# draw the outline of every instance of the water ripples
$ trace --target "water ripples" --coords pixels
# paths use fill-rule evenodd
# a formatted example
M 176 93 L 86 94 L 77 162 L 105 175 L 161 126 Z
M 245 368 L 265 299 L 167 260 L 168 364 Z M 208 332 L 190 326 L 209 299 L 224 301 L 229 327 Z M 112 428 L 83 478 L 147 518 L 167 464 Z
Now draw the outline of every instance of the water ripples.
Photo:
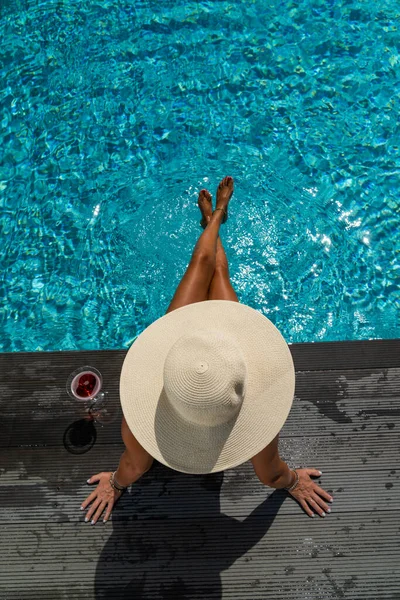
M 126 348 L 143 329 L 166 311 L 200 231 L 196 194 L 205 186 L 213 192 L 222 175 L 234 175 L 236 187 L 228 222 L 221 232 L 230 263 L 231 278 L 241 301 L 259 309 L 275 323 L 289 342 L 400 337 L 399 286 L 400 259 L 398 186 L 400 137 L 398 131 L 400 55 L 395 7 L 382 0 L 364 7 L 350 3 L 332 8 L 327 3 L 253 3 L 144 1 L 66 2 L 25 0 L 17 3 L 3 2 L 0 11 L 0 69 L 4 85 L 0 93 L 1 116 L 0 173 L 0 230 L 2 351 Z

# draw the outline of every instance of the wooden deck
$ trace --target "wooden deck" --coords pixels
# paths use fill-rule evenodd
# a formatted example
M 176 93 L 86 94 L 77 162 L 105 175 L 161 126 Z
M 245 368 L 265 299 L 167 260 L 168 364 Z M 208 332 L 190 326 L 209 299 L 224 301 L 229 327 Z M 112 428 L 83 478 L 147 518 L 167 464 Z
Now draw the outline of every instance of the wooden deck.
M 321 483 L 334 497 L 331 515 L 310 519 L 287 493 L 263 487 L 255 477 L 249 464 L 212 476 L 181 475 L 158 464 L 123 496 L 109 523 L 85 524 L 79 506 L 88 493 L 87 478 L 95 473 L 115 469 L 123 447 L 120 435 L 120 420 L 97 430 L 95 445 L 85 453 L 80 437 L 63 435 L 77 417 L 64 388 L 69 373 L 87 363 L 102 371 L 105 389 L 116 396 L 125 351 L 2 354 L 0 377 L 0 490 L 1 600 L 168 599 L 172 600 L 211 599 L 250 600 L 264 599 L 400 599 L 400 439 L 400 340 L 303 344 L 290 346 L 296 366 L 296 395 L 292 410 L 281 434 L 280 452 L 290 466 L 313 466 L 323 471 Z

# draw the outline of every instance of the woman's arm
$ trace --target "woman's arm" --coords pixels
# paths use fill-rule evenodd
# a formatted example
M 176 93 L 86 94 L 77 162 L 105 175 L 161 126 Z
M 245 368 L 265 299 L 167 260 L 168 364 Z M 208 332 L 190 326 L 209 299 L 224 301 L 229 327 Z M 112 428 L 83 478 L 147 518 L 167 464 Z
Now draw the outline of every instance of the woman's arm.
M 126 487 L 138 480 L 143 474 L 149 470 L 153 463 L 153 459 L 149 453 L 143 448 L 133 435 L 128 426 L 124 417 L 122 418 L 121 433 L 126 448 L 121 456 L 118 468 L 115 474 L 115 480 L 121 486 Z
M 295 477 L 294 472 L 290 470 L 287 464 L 280 458 L 278 449 L 279 433 L 263 450 L 251 459 L 255 472 L 262 483 L 271 487 L 279 489 L 290 486 L 294 483 Z
M 124 417 L 123 416 L 121 429 L 122 437 L 126 447 L 120 459 L 119 466 L 115 474 L 114 481 L 124 487 L 126 487 L 138 480 L 145 472 L 149 470 L 153 462 L 153 458 L 149 454 L 139 443 L 132 434 L 128 427 Z M 81 509 L 84 510 L 91 504 L 84 521 L 88 522 L 93 518 L 91 522 L 94 525 L 105 510 L 104 522 L 108 521 L 114 505 L 121 495 L 121 491 L 115 489 L 111 486 L 110 479 L 112 472 L 103 472 L 91 477 L 87 483 L 91 484 L 98 482 L 97 488 L 91 493 L 81 505 Z
M 254 470 L 261 482 L 271 487 L 278 489 L 288 487 L 293 485 L 295 481 L 295 474 L 279 456 L 278 447 L 279 433 L 274 440 L 263 450 L 252 459 Z M 314 511 L 324 518 L 331 510 L 327 502 L 332 502 L 333 498 L 313 481 L 310 476 L 317 477 L 323 474 L 316 469 L 301 468 L 296 470 L 299 478 L 297 484 L 290 493 L 295 498 L 310 517 L 314 517 Z

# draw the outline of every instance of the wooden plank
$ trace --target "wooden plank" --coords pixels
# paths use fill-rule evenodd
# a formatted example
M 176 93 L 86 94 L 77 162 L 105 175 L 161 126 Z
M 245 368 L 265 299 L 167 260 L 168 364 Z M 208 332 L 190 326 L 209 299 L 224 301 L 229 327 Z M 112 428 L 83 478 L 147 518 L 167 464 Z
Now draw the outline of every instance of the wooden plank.
M 31 353 L 10 353 L 0 354 L 0 447 L 17 446 L 22 444 L 37 445 L 61 445 L 65 429 L 78 417 L 77 407 L 67 394 L 65 387 L 69 374 L 80 366 L 89 365 L 98 369 L 103 375 L 103 388 L 108 391 L 113 398 L 119 399 L 119 378 L 126 351 L 102 351 Z M 114 431 L 119 435 L 120 424 L 116 423 Z
M 325 598 L 395 598 L 400 585 L 398 527 L 393 527 L 398 513 L 394 511 L 372 516 L 368 513 L 331 516 L 329 520 L 310 520 L 299 514 L 288 517 L 281 514 L 271 515 L 261 509 L 241 522 L 223 514 L 211 519 L 195 518 L 181 523 L 179 519 L 167 520 L 118 521 L 102 527 L 78 526 L 50 521 L 22 528 L 12 524 L 0 526 L 0 534 L 7 542 L 7 554 L 1 558 L 7 562 L 7 570 L 1 570 L 0 585 L 5 599 L 16 598 L 26 600 L 79 598 L 85 600 L 104 598 L 188 599 L 197 598 L 262 599 L 293 599 L 300 588 L 303 597 L 318 600 Z
M 178 473 L 159 464 L 140 480 L 121 498 L 119 511 L 114 514 L 115 518 L 137 518 L 139 514 L 149 518 L 188 518 L 192 510 L 206 519 L 219 509 L 233 517 L 240 518 L 249 513 L 268 496 L 273 496 L 269 506 L 272 513 L 283 501 L 282 514 L 295 514 L 301 510 L 295 501 L 284 492 L 275 492 L 260 483 L 255 476 L 250 463 L 246 463 L 235 469 L 214 475 L 200 476 Z M 51 473 L 27 476 L 25 471 L 25 479 L 20 479 L 17 471 L 11 471 L 2 476 L 0 491 L 0 502 L 3 522 L 36 522 L 46 518 L 62 522 L 70 521 L 78 523 L 83 517 L 79 510 L 80 504 L 91 492 L 82 474 L 72 474 L 65 469 L 59 472 L 54 469 Z M 332 512 L 384 511 L 393 509 L 400 501 L 399 471 L 395 463 L 376 470 L 370 470 L 359 468 L 352 471 L 332 470 L 324 471 L 319 483 L 334 497 Z
M 292 344 L 290 347 L 296 370 L 338 370 L 371 368 L 372 369 L 382 369 L 400 366 L 400 339 L 395 339 L 381 340 L 345 341 Z
M 98 431 L 97 443 L 86 455 L 69 454 L 63 446 L 63 433 L 76 417 L 64 388 L 69 373 L 82 364 L 91 364 L 103 373 L 106 389 L 118 398 L 120 370 L 126 351 L 39 353 L 0 355 L 3 376 L 0 381 L 0 444 L 5 447 L 0 468 L 0 545 L 0 600 L 77 600 L 137 598 L 275 600 L 304 596 L 308 600 L 400 598 L 399 546 L 399 469 L 400 365 L 399 340 L 290 346 L 296 363 L 296 398 L 288 420 L 281 433 L 280 454 L 293 466 L 314 466 L 324 471 L 319 483 L 335 496 L 331 515 L 310 519 L 286 492 L 274 491 L 258 483 L 249 463 L 217 475 L 192 476 L 174 472 L 158 464 L 123 496 L 107 526 L 85 524 L 79 506 L 90 490 L 84 481 L 97 470 L 114 469 L 123 448 L 119 421 Z
M 389 466 L 399 462 L 400 454 L 400 432 L 393 431 L 388 435 L 379 434 L 375 435 L 363 432 L 356 435 L 342 436 L 317 437 L 308 435 L 284 437 L 279 440 L 279 450 L 282 457 L 294 466 L 315 465 L 324 472 L 335 470 L 351 471 L 361 468 L 372 470 L 378 469 L 383 465 Z M 111 470 L 116 468 L 124 447 L 122 439 L 119 444 L 96 444 L 88 453 L 78 456 L 68 453 L 63 447 L 45 448 L 16 448 L 4 449 L 1 454 L 0 485 L 22 482 L 27 479 L 45 474 L 47 481 L 55 481 L 60 474 L 64 477 L 75 478 L 82 477 L 84 481 L 92 474 L 102 470 Z
M 295 365 L 296 370 L 326 370 L 376 368 L 387 368 L 400 366 L 400 339 L 385 339 L 383 340 L 372 340 L 298 343 L 289 345 Z M 123 361 L 128 350 L 116 350 L 67 351 L 57 352 L 32 352 L 4 353 L 0 354 L 0 372 L 4 373 L 8 370 L 21 373 L 21 365 L 27 365 L 32 360 L 43 364 L 47 362 L 51 371 L 67 375 L 79 366 L 88 364 L 110 373 L 111 377 L 119 376 Z M 24 377 L 31 378 L 29 370 L 24 370 Z
M 282 431 L 282 437 L 302 434 L 304 430 L 304 422 L 307 421 L 307 434 L 312 435 L 349 435 L 355 432 L 364 432 L 385 433 L 399 427 L 400 411 L 400 367 L 382 370 L 367 369 L 323 372 L 297 372 L 296 377 L 296 395 L 290 415 Z M 17 402 L 14 391 L 10 394 L 5 389 L 0 399 L 0 447 L 11 447 L 27 445 L 59 446 L 63 444 L 64 434 L 68 426 L 78 418 L 78 410 L 60 383 L 52 385 L 50 390 L 40 392 L 36 389 L 25 390 Z M 97 427 L 98 443 L 116 443 L 120 441 L 120 417 L 114 423 L 103 427 Z M 109 390 L 115 398 L 119 398 L 118 382 L 114 379 L 114 387 Z M 39 370 L 38 377 L 48 371 Z
M 319 396 L 325 400 L 319 401 L 318 394 L 313 393 L 313 399 L 309 400 L 305 396 L 295 398 L 290 414 L 281 432 L 281 437 L 310 435 L 317 436 L 348 436 L 358 432 L 362 433 L 385 434 L 394 430 L 398 431 L 400 423 L 399 404 L 399 398 L 385 398 L 379 401 L 363 399 L 349 401 L 338 398 L 336 402 L 331 402 L 328 397 Z M 0 416 L 1 421 L 0 448 L 15 447 L 26 447 L 34 448 L 38 446 L 62 446 L 64 435 L 68 427 L 75 423 L 78 416 L 74 415 L 62 414 L 57 416 L 50 410 L 41 413 L 37 420 L 30 420 L 28 415 L 21 414 L 4 416 Z M 121 439 L 120 429 L 121 419 L 121 413 L 118 420 L 113 424 L 102 427 L 96 425 L 97 435 L 97 443 L 104 444 L 118 443 Z

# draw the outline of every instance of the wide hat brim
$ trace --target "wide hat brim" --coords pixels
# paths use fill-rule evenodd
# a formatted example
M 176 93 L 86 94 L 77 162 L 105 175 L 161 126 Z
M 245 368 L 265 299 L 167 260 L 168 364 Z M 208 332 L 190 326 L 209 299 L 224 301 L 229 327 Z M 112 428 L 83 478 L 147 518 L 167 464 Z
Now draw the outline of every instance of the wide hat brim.
M 182 307 L 161 317 L 144 330 L 131 346 L 124 360 L 120 381 L 120 394 L 122 409 L 127 423 L 134 436 L 149 454 L 163 464 L 178 471 L 195 474 L 216 472 L 232 468 L 252 458 L 270 443 L 280 431 L 287 418 L 293 401 L 295 385 L 295 373 L 291 353 L 282 335 L 270 320 L 249 306 L 235 302 L 220 300 L 208 300 Z M 210 427 L 197 426 L 182 419 L 170 405 L 163 386 L 163 372 L 165 359 L 172 346 L 180 337 L 189 332 L 202 329 L 218 330 L 232 337 L 243 352 L 247 367 L 246 393 L 238 416 L 228 424 Z

